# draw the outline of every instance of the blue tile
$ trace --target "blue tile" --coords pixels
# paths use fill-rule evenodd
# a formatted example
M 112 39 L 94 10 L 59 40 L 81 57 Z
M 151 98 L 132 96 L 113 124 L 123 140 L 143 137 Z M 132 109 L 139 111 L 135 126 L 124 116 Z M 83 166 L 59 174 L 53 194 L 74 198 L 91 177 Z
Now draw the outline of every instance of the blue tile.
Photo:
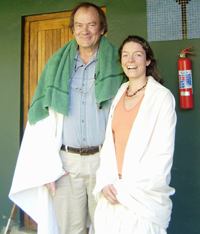
M 182 40 L 182 20 L 181 5 L 174 0 L 147 0 L 147 29 L 148 41 L 155 41 L 178 40 Z M 200 12 L 200 1 L 191 1 L 186 5 L 187 13 L 187 39 L 196 38 L 200 38 L 200 15 L 197 13 Z

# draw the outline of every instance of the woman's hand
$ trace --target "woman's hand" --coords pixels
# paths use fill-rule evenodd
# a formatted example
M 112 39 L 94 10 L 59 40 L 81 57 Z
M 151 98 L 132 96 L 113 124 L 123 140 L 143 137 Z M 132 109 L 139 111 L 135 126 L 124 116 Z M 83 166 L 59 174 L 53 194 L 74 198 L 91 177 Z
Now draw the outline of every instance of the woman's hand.
M 113 204 L 117 204 L 119 203 L 116 197 L 117 193 L 117 192 L 113 185 L 112 184 L 105 186 L 102 190 L 102 192 L 104 196 L 109 202 L 110 204 L 115 205 Z

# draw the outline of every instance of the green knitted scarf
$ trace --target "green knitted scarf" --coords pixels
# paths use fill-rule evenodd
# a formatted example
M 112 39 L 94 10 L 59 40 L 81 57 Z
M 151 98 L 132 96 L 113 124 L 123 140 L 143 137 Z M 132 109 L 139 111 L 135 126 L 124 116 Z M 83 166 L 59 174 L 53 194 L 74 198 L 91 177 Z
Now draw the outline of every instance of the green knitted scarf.
M 55 111 L 64 115 L 68 116 L 69 106 L 69 80 L 70 80 L 73 68 L 74 60 L 77 48 L 77 44 L 75 38 L 62 47 L 55 53 L 51 57 L 47 62 L 41 74 L 37 87 L 35 94 L 34 94 L 28 114 L 28 120 L 31 125 L 45 118 L 49 115 L 48 108 L 49 106 Z M 123 73 L 120 63 L 117 61 L 118 55 L 118 48 L 111 44 L 106 37 L 102 36 L 100 42 L 98 54 L 98 60 L 96 72 L 95 87 L 95 96 L 98 103 L 102 105 L 102 107 L 108 106 L 109 100 L 114 97 L 117 91 L 125 79 Z

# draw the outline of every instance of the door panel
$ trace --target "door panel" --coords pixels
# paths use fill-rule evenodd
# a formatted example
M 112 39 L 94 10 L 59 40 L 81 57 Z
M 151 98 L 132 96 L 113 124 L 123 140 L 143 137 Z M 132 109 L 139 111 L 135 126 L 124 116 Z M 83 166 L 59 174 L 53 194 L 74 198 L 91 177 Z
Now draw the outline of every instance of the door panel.
M 71 13 L 69 12 L 60 13 L 26 17 L 25 22 L 25 35 L 24 58 L 24 128 L 27 121 L 27 116 L 28 110 L 38 82 L 40 75 L 47 61 L 51 56 L 54 53 L 62 46 L 72 39 L 73 39 L 73 35 L 68 27 L 69 22 Z M 28 215 L 24 214 L 24 224 L 25 228 L 35 230 L 37 229 L 37 225 Z
M 57 13 L 45 15 L 38 16 L 34 16 L 26 17 L 25 22 L 25 43 L 24 66 L 24 125 L 27 121 L 27 113 L 30 106 L 30 103 L 33 96 L 41 73 L 47 61 L 51 56 L 54 53 L 62 46 L 72 39 L 73 39 L 73 35 L 68 27 L 69 22 L 71 13 L 69 12 L 62 13 Z

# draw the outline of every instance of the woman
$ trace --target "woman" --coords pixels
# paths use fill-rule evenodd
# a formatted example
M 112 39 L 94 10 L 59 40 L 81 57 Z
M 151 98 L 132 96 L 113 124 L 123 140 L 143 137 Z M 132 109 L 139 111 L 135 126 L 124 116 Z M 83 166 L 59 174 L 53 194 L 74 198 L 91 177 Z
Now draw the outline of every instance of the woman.
M 97 202 L 97 207 L 95 213 L 95 234 L 165 234 L 170 220 L 172 203 L 169 197 L 174 194 L 175 190 L 169 186 L 170 180 L 170 172 L 172 165 L 174 148 L 176 120 L 175 105 L 175 101 L 173 96 L 169 90 L 162 85 L 162 80 L 159 76 L 156 70 L 156 62 L 153 52 L 148 44 L 144 39 L 137 36 L 129 36 L 122 44 L 119 50 L 119 56 L 123 70 L 129 81 L 121 86 L 112 104 L 108 122 L 105 140 L 101 153 L 101 164 L 97 174 L 97 182 L 93 193 Z

